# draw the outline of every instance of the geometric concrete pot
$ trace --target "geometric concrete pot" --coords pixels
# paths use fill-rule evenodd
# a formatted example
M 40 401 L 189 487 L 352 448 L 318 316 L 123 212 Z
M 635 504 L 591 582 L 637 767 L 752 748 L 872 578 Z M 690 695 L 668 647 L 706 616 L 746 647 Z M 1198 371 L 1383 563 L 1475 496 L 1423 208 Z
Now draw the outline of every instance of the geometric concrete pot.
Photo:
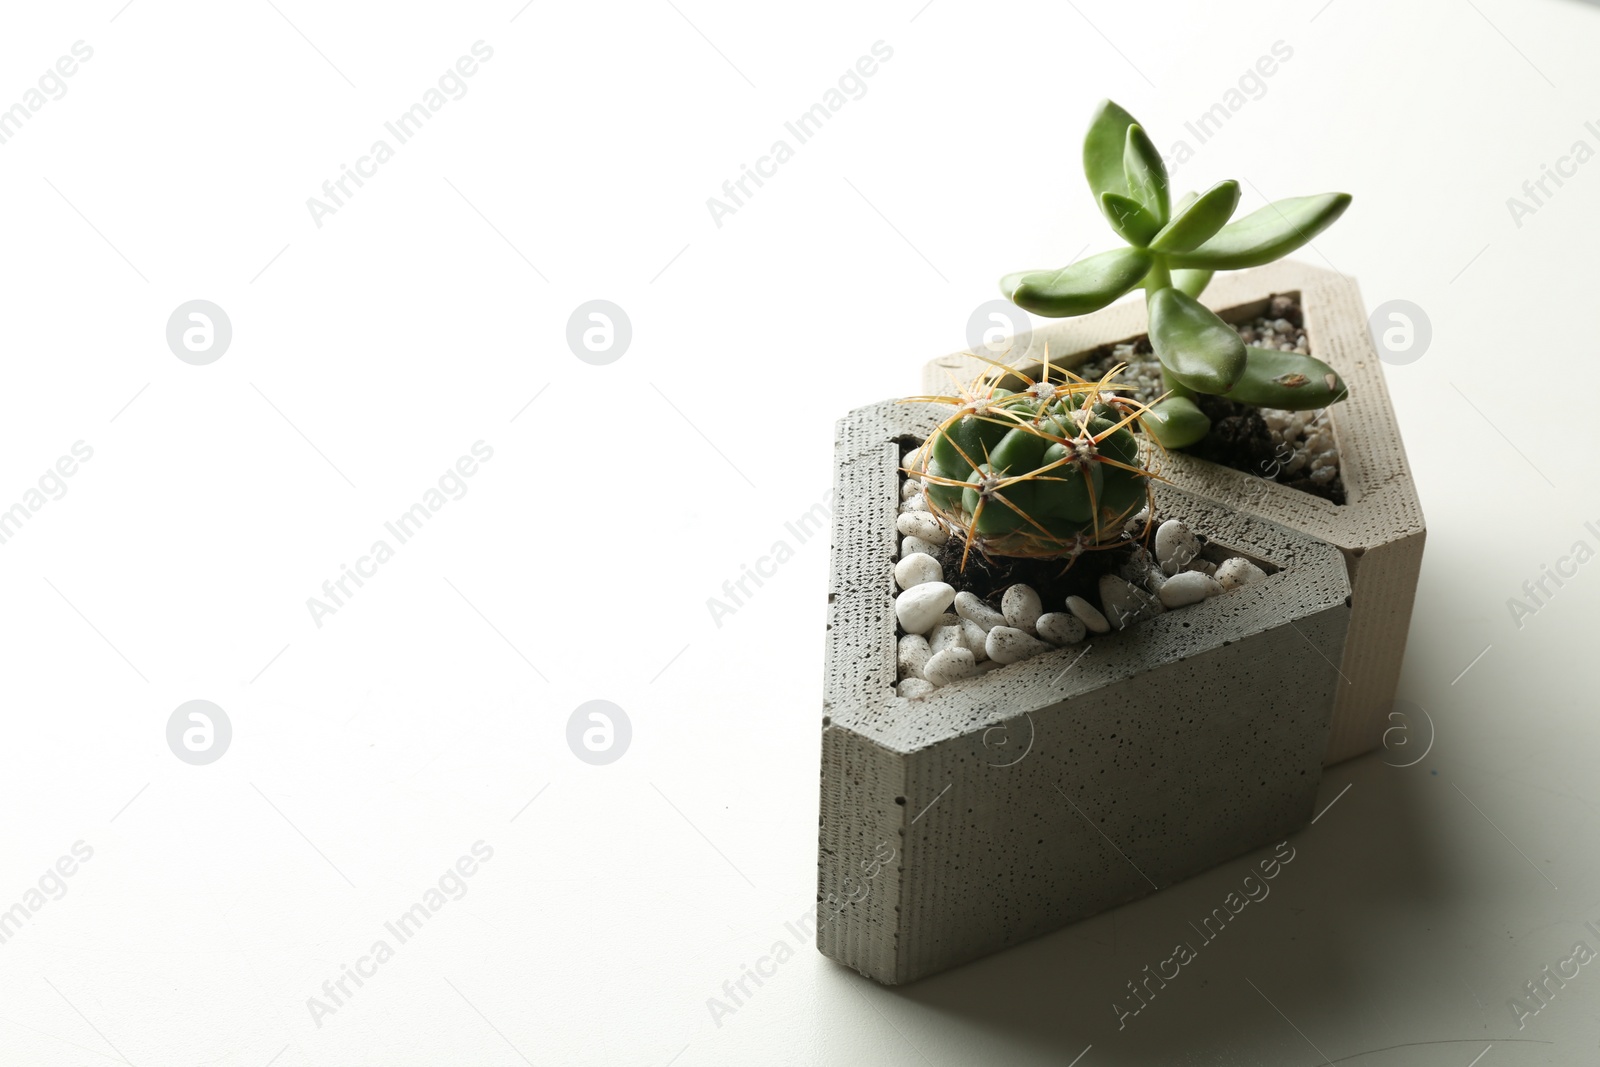
M 1329 765 L 1378 747 L 1393 707 L 1426 536 L 1424 520 L 1356 281 L 1333 272 L 1285 260 L 1262 268 L 1218 275 L 1201 299 L 1228 322 L 1242 322 L 1262 314 L 1273 294 L 1298 294 L 1312 354 L 1338 370 L 1349 390 L 1348 397 L 1330 409 L 1347 501 L 1341 506 L 1264 478 L 1174 451 L 1161 462 L 1161 475 L 1191 493 L 1249 511 L 1338 546 L 1345 558 L 1353 591 L 1350 629 L 1340 670 L 1341 685 L 1327 758 Z M 1137 339 L 1147 332 L 1144 302 L 1134 299 L 1077 319 L 1053 320 L 1017 338 L 1002 360 L 1035 375 L 1047 347 L 1052 367 L 1073 367 L 1103 346 Z M 965 382 L 989 366 L 967 353 L 956 353 L 930 362 L 924 369 L 923 390 L 929 393 L 947 393 L 952 375 Z
M 1336 547 L 1244 512 L 1167 487 L 1157 489 L 1158 513 L 1183 519 L 1210 539 L 1207 555 L 1244 554 L 1270 573 L 1264 581 L 940 689 L 918 701 L 895 696 L 897 644 L 893 576 L 902 441 L 926 438 L 944 413 L 936 405 L 884 403 L 854 411 L 838 425 L 822 750 L 818 949 L 883 984 L 908 983 L 1152 892 L 1251 849 L 1278 842 L 1310 817 L 1320 778 L 1350 613 L 1345 562 Z

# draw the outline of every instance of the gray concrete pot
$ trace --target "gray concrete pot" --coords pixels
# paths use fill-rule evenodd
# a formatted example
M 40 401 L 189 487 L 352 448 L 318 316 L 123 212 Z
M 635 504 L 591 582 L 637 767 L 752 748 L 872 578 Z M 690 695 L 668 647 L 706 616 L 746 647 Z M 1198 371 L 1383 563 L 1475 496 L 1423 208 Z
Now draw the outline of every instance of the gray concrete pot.
M 1379 747 L 1393 707 L 1425 542 L 1424 520 L 1356 281 L 1339 274 L 1293 262 L 1281 262 L 1261 269 L 1219 275 L 1202 300 L 1228 322 L 1241 322 L 1261 314 L 1272 294 L 1299 294 L 1312 353 L 1338 370 L 1350 389 L 1349 397 L 1331 410 L 1348 502 L 1340 506 L 1262 478 L 1176 452 L 1162 462 L 1162 475 L 1189 492 L 1244 509 L 1340 547 L 1353 589 L 1351 625 L 1340 670 L 1341 685 L 1327 757 L 1329 765 Z M 1005 359 L 1031 375 L 1037 372 L 1047 345 L 1052 366 L 1074 366 L 1103 346 L 1139 338 L 1147 331 L 1143 301 L 1128 301 L 1083 318 L 1052 321 L 1019 339 Z M 925 365 L 922 389 L 933 394 L 948 392 L 952 375 L 965 382 L 987 367 L 968 353 L 953 353 Z
M 1174 489 L 1158 493 L 1160 513 L 1183 517 L 1218 549 L 1247 555 L 1272 573 L 1261 583 L 944 688 L 917 702 L 895 696 L 897 637 L 893 606 L 900 443 L 930 434 L 943 410 L 934 406 L 885 403 L 857 410 L 839 423 L 822 744 L 818 946 L 823 953 L 883 983 L 905 983 L 998 950 L 1161 888 L 1253 848 L 1277 842 L 1312 816 L 1350 614 L 1345 563 L 1336 547 L 1241 511 Z

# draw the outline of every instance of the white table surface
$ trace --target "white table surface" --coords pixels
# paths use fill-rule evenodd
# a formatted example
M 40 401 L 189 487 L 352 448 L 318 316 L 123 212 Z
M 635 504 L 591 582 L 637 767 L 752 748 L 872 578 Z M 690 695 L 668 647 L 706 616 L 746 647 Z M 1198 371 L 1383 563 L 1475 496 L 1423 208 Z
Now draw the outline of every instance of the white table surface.
M 297 0 L 98 0 L 10 9 L 0 41 L 0 108 L 19 102 L 78 40 L 93 50 L 2 143 L 0 510 L 19 502 L 77 441 L 93 452 L 0 547 L 4 642 L 0 906 L 29 912 L 0 949 L 0 1064 L 679 1064 L 1253 1064 L 1584 1065 L 1600 1060 L 1600 961 L 1584 968 L 1521 1026 L 1507 1002 L 1581 940 L 1600 952 L 1600 749 L 1594 722 L 1600 565 L 1586 565 L 1519 628 L 1506 602 L 1581 540 L 1600 548 L 1592 385 L 1600 162 L 1587 161 L 1534 212 L 1514 220 L 1506 200 L 1583 140 L 1600 149 L 1600 9 L 1567 0 L 1313 0 L 1205 5 L 826 3 L 785 8 L 688 0 L 616 4 L 314 5 Z M 1292 865 L 1157 999 L 1119 1030 L 1113 1002 L 1260 858 L 1247 857 L 1139 902 L 902 991 L 874 986 L 801 945 L 735 1013 L 715 1019 L 707 1002 L 780 943 L 813 903 L 825 538 L 799 543 L 785 527 L 827 492 L 832 420 L 852 406 L 914 391 L 923 360 L 963 346 L 966 319 L 1004 273 L 1112 245 L 1078 172 L 1079 135 L 1096 98 L 1111 94 L 1144 120 L 1164 149 L 1280 40 L 1293 54 L 1176 175 L 1180 184 L 1248 177 L 1244 202 L 1342 188 L 1355 206 L 1305 257 L 1359 277 L 1368 306 L 1406 298 L 1431 317 L 1432 348 L 1387 374 L 1431 528 L 1400 695 L 1429 711 L 1433 747 L 1414 767 L 1383 753 L 1332 768 Z M 719 227 L 706 204 L 881 40 L 893 55 Z M 234 338 L 215 363 L 189 366 L 167 349 L 167 317 L 192 298 L 223 307 Z M 633 341 L 615 363 L 587 365 L 565 343 L 568 316 L 596 297 L 626 309 Z M 595 698 L 626 709 L 632 744 L 609 766 L 582 763 L 565 742 L 568 716 Z M 195 698 L 223 707 L 234 732 L 221 759 L 192 767 L 167 747 L 168 716 Z M 481 440 L 493 455 L 398 548 L 385 530 Z M 384 931 L 480 841 L 492 854 L 405 944 Z M 481 40 L 491 55 L 405 144 L 385 130 Z M 319 226 L 305 203 L 381 137 L 395 152 Z M 396 550 L 320 627 L 306 604 L 382 538 Z M 782 539 L 794 554 L 719 626 L 705 603 Z M 331 1014 L 314 1017 L 307 1000 L 386 937 L 394 953 Z M 93 855 L 58 883 L 44 874 L 80 841 Z

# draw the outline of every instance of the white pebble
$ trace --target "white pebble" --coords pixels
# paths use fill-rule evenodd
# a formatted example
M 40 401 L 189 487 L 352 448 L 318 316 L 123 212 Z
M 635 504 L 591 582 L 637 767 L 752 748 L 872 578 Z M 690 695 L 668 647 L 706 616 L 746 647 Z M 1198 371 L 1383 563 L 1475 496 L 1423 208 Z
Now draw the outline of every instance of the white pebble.
M 1105 617 L 1119 630 L 1162 611 L 1161 604 L 1154 596 L 1116 576 L 1107 574 L 1100 577 L 1099 584 L 1101 609 Z
M 951 611 L 946 610 L 934 621 L 933 628 L 944 626 L 952 626 L 959 625 L 960 618 Z
M 1054 645 L 1063 646 L 1077 643 L 1086 636 L 1086 628 L 1082 620 L 1069 612 L 1053 612 L 1040 615 L 1036 624 L 1037 634 Z
M 1194 535 L 1180 519 L 1169 519 L 1161 524 L 1156 533 L 1154 543 L 1156 556 L 1164 572 L 1169 575 L 1176 574 L 1199 553 L 1199 544 Z
M 1162 604 L 1168 608 L 1176 608 L 1195 603 L 1224 591 L 1221 585 L 1214 579 L 1202 573 L 1193 571 L 1185 571 L 1171 577 L 1163 586 L 1159 595 Z
M 988 659 L 986 648 L 986 631 L 976 623 L 971 620 L 963 618 L 958 621 L 964 644 L 973 654 L 976 660 L 981 663 Z
M 974 594 L 964 591 L 955 595 L 954 608 L 958 615 L 975 623 L 986 633 L 998 625 L 1006 625 L 1005 616 L 991 608 L 981 599 Z
M 1066 606 L 1069 612 L 1083 623 L 1089 631 L 1102 634 L 1109 632 L 1111 627 L 1102 613 L 1093 605 L 1084 598 L 1077 596 L 1069 596 L 1066 600 Z
M 933 684 L 921 678 L 906 678 L 899 682 L 897 688 L 897 694 L 903 698 L 912 699 L 920 699 L 933 693 L 936 688 Z
M 903 537 L 901 544 L 901 550 L 900 554 L 902 558 L 915 554 L 937 555 L 938 546 L 919 537 L 913 535 Z
M 991 660 L 1003 664 L 1016 663 L 1048 650 L 1050 646 L 1019 629 L 1002 625 L 990 630 L 986 638 L 986 650 Z
M 1025 632 L 1031 635 L 1036 633 L 1035 625 L 1042 612 L 1042 604 L 1039 594 L 1030 586 L 1018 583 L 1009 587 L 1004 592 L 1002 598 L 1002 613 L 1007 625 Z
M 930 582 L 911 587 L 898 595 L 895 601 L 896 616 L 902 628 L 909 634 L 925 634 L 950 604 L 955 594 L 954 590 L 949 584 L 941 582 Z
M 1167 577 L 1155 560 L 1154 556 L 1149 553 L 1141 546 L 1136 546 L 1128 561 L 1119 571 L 1121 577 L 1133 584 L 1142 586 L 1153 593 L 1158 592 L 1161 585 Z
M 1210 576 L 1214 576 L 1217 568 L 1216 564 L 1202 558 L 1198 558 L 1192 561 L 1185 567 L 1185 571 L 1198 572 Z
M 922 490 L 920 482 L 909 479 L 901 483 L 901 500 L 908 500 L 921 494 Z
M 895 580 L 899 587 L 903 589 L 930 582 L 939 582 L 943 580 L 942 566 L 934 556 L 924 553 L 913 553 L 902 558 L 894 567 Z
M 924 669 L 926 680 L 936 686 L 944 686 L 977 673 L 976 660 L 966 647 L 947 649 L 932 656 Z
M 950 532 L 930 514 L 922 512 L 908 512 L 898 515 L 896 527 L 901 534 L 916 537 L 935 545 L 941 545 L 949 540 Z
M 898 514 L 904 514 L 913 512 L 926 513 L 930 510 L 924 495 L 919 493 L 911 498 L 901 502 L 898 509 Z
M 1232 590 L 1264 579 L 1268 576 L 1262 569 L 1243 557 L 1232 557 L 1218 565 L 1215 578 L 1224 590 Z
M 923 669 L 931 654 L 930 642 L 923 636 L 909 633 L 899 639 L 897 653 L 898 670 L 901 678 L 920 679 L 924 677 Z
M 928 638 L 932 655 L 936 655 L 940 652 L 952 648 L 967 648 L 960 629 L 959 625 L 936 625 L 929 633 Z

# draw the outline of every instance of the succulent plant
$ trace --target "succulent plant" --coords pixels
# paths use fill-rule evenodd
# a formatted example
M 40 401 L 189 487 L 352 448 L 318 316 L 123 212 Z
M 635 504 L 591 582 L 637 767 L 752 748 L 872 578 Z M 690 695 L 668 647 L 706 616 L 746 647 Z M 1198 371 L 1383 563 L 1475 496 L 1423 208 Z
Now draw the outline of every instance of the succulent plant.
M 1142 414 L 1145 430 L 1169 447 L 1184 447 L 1203 439 L 1211 425 L 1192 398 L 1197 393 L 1220 395 L 1245 404 L 1292 410 L 1309 410 L 1331 405 L 1345 396 L 1345 384 L 1330 366 L 1310 356 L 1246 346 L 1236 331 L 1196 299 L 1216 272 L 1257 266 L 1276 260 L 1307 243 L 1341 216 L 1352 198 L 1345 192 L 1279 200 L 1230 223 L 1241 194 L 1237 181 L 1227 180 L 1171 203 L 1165 165 L 1146 132 L 1127 111 L 1108 99 L 1101 105 L 1084 139 L 1083 160 L 1088 183 L 1108 222 L 1128 246 L 1092 256 L 1057 270 L 1024 271 L 1005 275 L 1000 284 L 1003 294 L 1025 310 L 1046 317 L 1078 316 L 1101 309 L 1139 286 L 1146 291 L 1150 342 L 1162 367 L 1166 395 Z
M 1047 362 L 1045 378 L 1015 392 L 997 384 L 1015 373 L 1000 364 L 954 396 L 922 396 L 910 400 L 951 405 L 954 409 L 908 461 L 907 469 L 923 480 L 929 510 L 964 537 L 963 563 L 974 546 L 986 555 L 1077 558 L 1081 552 L 1113 546 L 1121 537 L 1125 522 L 1148 504 L 1151 472 L 1142 465 L 1140 449 L 1131 429 L 1148 411 L 1142 403 L 1111 393 L 1120 365 L 1096 382 L 1067 373 L 1067 382 L 1051 381 Z

